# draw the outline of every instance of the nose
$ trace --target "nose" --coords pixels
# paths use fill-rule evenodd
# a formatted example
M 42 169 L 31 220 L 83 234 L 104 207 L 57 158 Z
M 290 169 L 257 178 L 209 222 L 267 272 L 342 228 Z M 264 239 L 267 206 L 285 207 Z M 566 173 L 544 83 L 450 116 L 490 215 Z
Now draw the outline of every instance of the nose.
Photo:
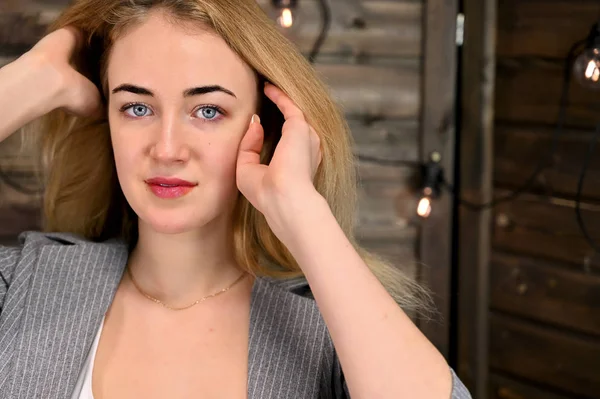
M 185 139 L 184 128 L 175 116 L 163 118 L 150 150 L 150 156 L 160 163 L 185 163 L 189 159 L 190 151 Z

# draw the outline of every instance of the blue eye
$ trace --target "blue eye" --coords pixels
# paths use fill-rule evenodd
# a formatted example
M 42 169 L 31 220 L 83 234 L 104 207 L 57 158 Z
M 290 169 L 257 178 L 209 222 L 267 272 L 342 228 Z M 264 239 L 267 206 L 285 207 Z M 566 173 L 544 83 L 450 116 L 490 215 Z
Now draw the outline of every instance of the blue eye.
M 127 105 L 121 110 L 124 112 L 129 116 L 132 117 L 140 117 L 149 116 L 145 113 L 150 110 L 148 107 L 142 104 L 129 104 L 131 105 Z M 133 110 L 133 114 L 132 114 L 128 112 L 129 110 Z
M 214 120 L 217 118 L 218 114 L 222 114 L 222 113 L 219 107 L 213 106 L 204 106 L 198 109 L 198 111 L 202 111 L 200 113 L 202 118 L 209 120 Z

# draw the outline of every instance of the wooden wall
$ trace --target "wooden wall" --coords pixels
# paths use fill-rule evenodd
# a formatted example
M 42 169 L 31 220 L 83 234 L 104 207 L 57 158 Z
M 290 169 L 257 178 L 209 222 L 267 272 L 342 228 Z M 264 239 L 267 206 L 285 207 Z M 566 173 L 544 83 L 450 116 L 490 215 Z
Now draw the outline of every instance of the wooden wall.
M 490 398 L 600 398 L 600 258 L 586 242 L 576 223 L 574 205 L 578 177 L 595 125 L 600 123 L 600 93 L 583 88 L 572 82 L 566 129 L 559 140 L 559 148 L 552 158 L 552 165 L 541 173 L 531 189 L 517 200 L 501 204 L 495 208 L 492 230 L 490 336 Z M 494 175 L 495 195 L 502 195 L 522 185 L 550 149 L 551 137 L 557 119 L 564 60 L 572 44 L 585 37 L 600 15 L 600 2 L 588 0 L 498 0 Z M 584 219 L 594 239 L 600 243 L 600 154 L 596 154 L 590 166 L 583 195 Z
M 420 0 L 331 0 L 333 21 L 329 36 L 317 61 L 316 67 L 345 109 L 356 143 L 356 154 L 391 160 L 415 162 L 419 159 L 419 144 L 421 66 L 422 4 Z M 358 235 L 365 246 L 386 257 L 415 276 L 415 250 L 417 238 L 415 219 L 416 196 L 413 183 L 416 172 L 415 166 L 392 166 L 369 162 L 360 162 L 361 187 Z M 62 0 L 20 0 L 10 3 L 13 9 L 0 13 L 0 62 L 5 62 L 27 50 L 40 36 L 48 22 L 56 17 L 66 2 Z M 0 194 L 4 202 L 0 209 L 0 241 L 11 242 L 19 231 L 36 227 L 38 198 L 22 195 L 2 184 Z M 308 55 L 320 28 L 316 0 L 302 0 L 300 4 L 298 28 L 289 33 L 291 39 Z M 14 160 L 14 145 L 3 143 L 0 147 L 0 166 L 21 181 L 27 178 L 27 166 L 22 171 Z M 260 4 L 267 8 L 270 1 L 260 0 Z

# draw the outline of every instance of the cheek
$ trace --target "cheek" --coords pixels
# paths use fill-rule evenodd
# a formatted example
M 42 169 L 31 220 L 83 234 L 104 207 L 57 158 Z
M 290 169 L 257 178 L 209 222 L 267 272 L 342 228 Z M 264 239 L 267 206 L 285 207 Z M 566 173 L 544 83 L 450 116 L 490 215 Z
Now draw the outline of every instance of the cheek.
M 137 153 L 136 154 L 137 149 L 134 142 L 129 142 L 126 135 L 121 134 L 121 132 L 117 131 L 116 132 L 111 130 L 111 139 L 117 174 L 122 183 L 127 182 L 123 178 L 132 174 L 139 163 L 136 161 Z
M 207 167 L 212 173 L 217 175 L 221 178 L 233 179 L 235 175 L 238 154 L 239 142 L 233 140 L 226 143 L 217 143 L 209 142 L 207 148 L 206 154 L 204 158 L 207 163 Z

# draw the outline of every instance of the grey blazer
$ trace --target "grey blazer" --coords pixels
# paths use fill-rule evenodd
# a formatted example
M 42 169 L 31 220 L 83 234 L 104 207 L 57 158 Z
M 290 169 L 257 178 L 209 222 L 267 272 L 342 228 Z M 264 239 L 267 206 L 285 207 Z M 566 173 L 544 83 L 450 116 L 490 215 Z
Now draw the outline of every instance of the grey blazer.
M 0 247 L 0 398 L 44 398 L 61 399 L 70 397 L 102 319 L 112 300 L 123 273 L 128 256 L 126 244 L 115 240 L 102 243 L 94 243 L 74 235 L 27 232 L 20 235 L 20 247 Z M 280 280 L 257 278 L 252 290 L 249 343 L 248 399 L 275 398 L 349 398 L 347 386 L 328 331 L 314 300 L 306 296 L 309 291 L 306 280 Z M 468 392 L 453 372 L 453 399 L 470 399 Z

